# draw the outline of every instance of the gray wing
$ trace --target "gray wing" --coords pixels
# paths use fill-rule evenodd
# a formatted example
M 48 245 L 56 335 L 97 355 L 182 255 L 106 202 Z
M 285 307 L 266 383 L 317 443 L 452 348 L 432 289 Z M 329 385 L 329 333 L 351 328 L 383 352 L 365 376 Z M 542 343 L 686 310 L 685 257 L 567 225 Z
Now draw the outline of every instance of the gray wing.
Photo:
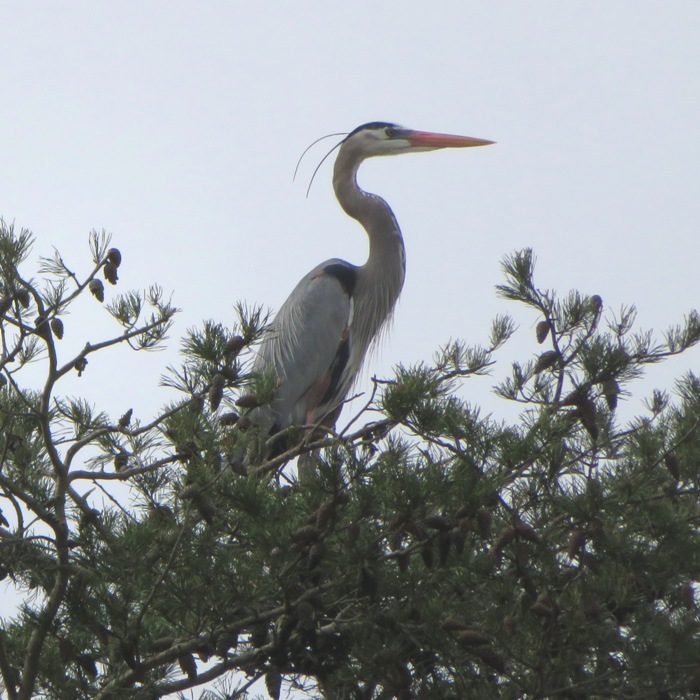
M 356 268 L 345 261 L 334 259 L 321 264 L 303 278 L 279 310 L 260 348 L 254 366 L 254 371 L 273 371 L 278 377 L 279 386 L 276 397 L 270 405 L 269 428 L 275 430 L 294 424 L 305 424 L 309 401 L 318 404 L 344 373 L 349 355 L 349 332 L 352 319 L 352 294 Z M 321 394 L 312 399 L 312 392 Z

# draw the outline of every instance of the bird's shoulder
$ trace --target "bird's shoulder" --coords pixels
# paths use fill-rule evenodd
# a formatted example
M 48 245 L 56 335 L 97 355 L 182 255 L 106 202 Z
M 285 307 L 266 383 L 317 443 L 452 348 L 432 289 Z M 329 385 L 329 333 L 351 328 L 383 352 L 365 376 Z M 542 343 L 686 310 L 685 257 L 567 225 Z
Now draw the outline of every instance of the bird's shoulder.
M 353 295 L 357 275 L 358 267 L 344 260 L 337 258 L 332 258 L 321 263 L 311 270 L 300 282 L 298 287 L 304 287 L 310 282 L 326 277 L 339 283 L 345 293 L 349 296 Z
M 278 321 L 292 321 L 297 328 L 316 329 L 320 330 L 319 326 L 330 326 L 333 334 L 340 331 L 349 323 L 353 304 L 352 298 L 356 279 L 356 267 L 340 259 L 330 259 L 318 265 L 303 277 L 280 309 L 277 316 Z

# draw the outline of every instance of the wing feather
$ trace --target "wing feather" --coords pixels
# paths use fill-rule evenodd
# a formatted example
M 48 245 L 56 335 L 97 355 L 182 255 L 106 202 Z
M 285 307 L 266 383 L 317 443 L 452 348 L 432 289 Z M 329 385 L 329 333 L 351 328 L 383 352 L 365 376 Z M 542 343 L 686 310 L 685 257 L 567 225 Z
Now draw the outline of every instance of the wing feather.
M 352 315 L 352 285 L 348 285 L 349 275 L 354 275 L 355 267 L 346 262 L 334 259 L 321 264 L 303 278 L 282 306 L 271 324 L 270 331 L 261 345 L 254 367 L 255 371 L 274 371 L 278 378 L 279 386 L 276 397 L 270 406 L 270 424 L 282 428 L 288 425 L 305 423 L 306 413 L 306 395 L 311 387 L 327 378 L 337 384 L 349 357 L 349 326 Z M 337 274 L 342 266 L 342 274 Z

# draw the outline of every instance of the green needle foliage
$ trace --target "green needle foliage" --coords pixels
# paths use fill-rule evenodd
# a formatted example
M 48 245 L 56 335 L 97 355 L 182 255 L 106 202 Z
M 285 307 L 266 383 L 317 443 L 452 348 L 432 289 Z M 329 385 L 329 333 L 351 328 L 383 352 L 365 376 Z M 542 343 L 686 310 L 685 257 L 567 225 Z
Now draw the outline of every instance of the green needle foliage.
M 1 224 L 0 240 L 0 577 L 21 599 L 18 609 L 5 612 L 0 633 L 0 677 L 8 700 L 200 697 L 210 700 L 268 696 L 322 697 L 335 700 L 498 698 L 691 698 L 700 696 L 700 623 L 696 601 L 700 570 L 700 379 L 691 373 L 650 397 L 636 418 L 622 425 L 615 416 L 619 398 L 632 394 L 645 366 L 690 349 L 700 341 L 700 319 L 694 311 L 659 339 L 636 328 L 633 307 L 609 314 L 599 297 L 572 292 L 563 297 L 535 287 L 533 254 L 527 249 L 505 259 L 500 295 L 527 307 L 523 324 L 536 323 L 532 346 L 538 354 L 514 364 L 495 392 L 521 408 L 517 421 L 500 424 L 461 397 L 464 383 L 493 369 L 498 350 L 516 330 L 510 317 L 498 317 L 484 346 L 471 347 L 458 340 L 439 350 L 431 363 L 398 368 L 393 379 L 379 381 L 365 407 L 338 433 L 301 434 L 287 453 L 261 464 L 252 459 L 268 436 L 260 435 L 247 413 L 270 399 L 276 378 L 251 374 L 253 352 L 268 323 L 260 309 L 239 307 L 239 324 L 232 329 L 210 321 L 188 332 L 182 344 L 182 364 L 168 369 L 162 383 L 180 393 L 154 418 L 143 418 L 137 406 L 120 417 L 61 391 L 66 374 L 90 374 L 89 357 L 112 346 L 125 343 L 138 351 L 162 346 L 175 310 L 158 287 L 111 298 L 121 258 L 105 234 L 90 235 L 91 271 L 84 277 L 73 272 L 59 255 L 42 261 L 36 281 L 23 274 L 32 236 Z M 62 356 L 63 317 L 79 296 L 92 294 L 113 318 L 116 334 L 99 341 L 89 338 L 76 356 Z M 296 478 L 296 456 L 314 465 L 301 485 Z M 40 389 L 28 388 L 39 367 Z

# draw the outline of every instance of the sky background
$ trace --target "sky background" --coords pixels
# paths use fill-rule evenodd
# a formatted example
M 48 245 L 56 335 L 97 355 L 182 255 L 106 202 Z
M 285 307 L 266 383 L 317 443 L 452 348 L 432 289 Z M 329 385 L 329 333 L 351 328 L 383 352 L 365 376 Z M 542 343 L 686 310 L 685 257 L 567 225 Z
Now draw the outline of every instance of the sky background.
M 166 352 L 139 355 L 115 349 L 93 355 L 84 377 L 68 376 L 62 391 L 89 398 L 117 418 L 130 406 L 145 421 L 171 396 L 157 385 L 165 365 L 178 362 L 179 337 L 208 317 L 231 325 L 237 300 L 278 308 L 299 279 L 320 261 L 337 256 L 361 265 L 367 253 L 365 233 L 338 208 L 330 186 L 331 162 L 322 165 L 308 199 L 304 196 L 311 172 L 333 141 L 311 149 L 295 183 L 291 177 L 300 154 L 315 138 L 377 119 L 417 128 L 495 139 L 497 146 L 373 160 L 362 166 L 360 184 L 384 196 L 394 209 L 405 235 L 408 261 L 406 284 L 391 333 L 365 372 L 386 377 L 394 364 L 424 361 L 450 337 L 484 343 L 493 316 L 510 311 L 521 329 L 501 354 L 495 377 L 507 375 L 511 358 L 524 361 L 542 349 L 534 341 L 535 315 L 495 296 L 502 256 L 529 245 L 537 252 L 539 286 L 601 295 L 608 311 L 635 302 L 641 327 L 661 330 L 698 304 L 698 236 L 700 205 L 700 3 L 695 1 L 537 2 L 415 2 L 180 2 L 174 1 L 90 2 L 1 2 L 0 83 L 0 216 L 35 234 L 37 246 L 23 271 L 35 274 L 38 258 L 59 250 L 70 267 L 81 275 L 89 272 L 88 231 L 106 228 L 123 255 L 119 286 L 106 296 L 159 282 L 182 309 Z M 66 318 L 61 360 L 68 360 L 88 341 L 101 341 L 115 329 L 95 300 L 86 297 Z M 668 385 L 687 368 L 700 369 L 700 350 L 650 371 L 648 387 Z M 494 378 L 468 381 L 463 394 L 499 417 L 509 412 L 490 392 Z
M 331 162 L 322 165 L 308 199 L 304 196 L 311 172 L 333 141 L 315 147 L 304 159 L 296 183 L 291 180 L 299 155 L 315 138 L 374 120 L 388 120 L 416 129 L 459 133 L 498 141 L 488 148 L 436 152 L 369 161 L 360 172 L 361 185 L 386 197 L 403 228 L 408 258 L 406 283 L 391 333 L 365 372 L 387 376 L 394 364 L 423 361 L 452 336 L 483 343 L 496 313 L 512 312 L 521 331 L 502 353 L 496 377 L 507 374 L 509 359 L 525 360 L 541 349 L 534 341 L 535 315 L 495 296 L 502 256 L 529 245 L 536 251 L 539 286 L 601 295 L 608 310 L 635 302 L 641 327 L 661 330 L 698 304 L 697 238 L 700 212 L 700 2 L 430 2 L 166 2 L 33 2 L 0 4 L 0 90 L 3 100 L 0 134 L 0 216 L 32 230 L 38 242 L 24 272 L 34 274 L 38 255 L 51 256 L 55 246 L 75 272 L 89 271 L 88 231 L 108 229 L 124 259 L 116 292 L 160 283 L 181 309 L 167 352 L 146 356 L 115 350 L 92 356 L 84 378 L 71 377 L 63 389 L 105 404 L 117 416 L 130 407 L 144 420 L 169 398 L 165 390 L 156 390 L 163 367 L 178 360 L 179 337 L 208 317 L 230 325 L 236 300 L 278 308 L 299 279 L 316 264 L 335 255 L 361 265 L 368 251 L 364 231 L 341 212 L 331 191 Z M 64 359 L 113 328 L 90 298 L 65 319 Z M 465 395 L 498 415 L 506 408 L 490 394 L 491 379 L 470 381 Z M 697 351 L 650 376 L 661 383 L 700 363 Z

